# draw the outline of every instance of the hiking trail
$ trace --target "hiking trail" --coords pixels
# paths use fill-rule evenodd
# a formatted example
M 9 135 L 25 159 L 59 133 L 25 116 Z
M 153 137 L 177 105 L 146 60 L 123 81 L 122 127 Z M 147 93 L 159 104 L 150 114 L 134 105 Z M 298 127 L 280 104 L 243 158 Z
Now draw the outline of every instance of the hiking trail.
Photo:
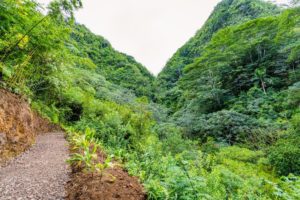
M 35 144 L 31 148 L 2 167 L 0 167 L 0 200 L 20 199 L 36 199 L 51 200 L 64 199 L 66 195 L 65 189 L 65 185 L 69 179 L 70 168 L 66 162 L 69 156 L 68 144 L 64 137 L 64 132 L 58 132 L 56 133 L 50 133 L 37 136 Z

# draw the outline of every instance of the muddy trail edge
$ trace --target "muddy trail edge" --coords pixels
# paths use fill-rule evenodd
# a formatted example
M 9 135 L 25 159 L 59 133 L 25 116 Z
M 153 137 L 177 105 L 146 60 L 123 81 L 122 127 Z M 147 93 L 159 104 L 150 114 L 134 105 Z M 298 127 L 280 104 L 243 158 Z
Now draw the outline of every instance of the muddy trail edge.
M 64 199 L 66 195 L 65 189 L 65 185 L 69 179 L 70 170 L 66 161 L 69 157 L 68 144 L 64 137 L 64 133 L 60 132 L 56 133 L 50 133 L 38 136 L 34 145 L 29 150 L 17 157 L 6 165 L 0 168 L 0 200 L 19 199 L 41 199 L 45 200 L 58 199 Z

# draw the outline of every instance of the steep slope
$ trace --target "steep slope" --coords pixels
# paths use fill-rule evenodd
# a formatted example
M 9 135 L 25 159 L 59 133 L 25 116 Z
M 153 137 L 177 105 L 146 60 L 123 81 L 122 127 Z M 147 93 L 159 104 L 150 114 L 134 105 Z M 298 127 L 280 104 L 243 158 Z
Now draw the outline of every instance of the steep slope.
M 50 125 L 47 121 L 39 116 L 31 110 L 29 104 L 21 97 L 13 94 L 4 90 L 0 89 L 0 165 L 2 164 L 10 158 L 17 155 L 25 150 L 31 146 L 34 142 L 35 138 L 38 134 L 47 132 L 55 129 L 55 127 Z
M 140 63 L 136 62 L 134 58 L 125 54 L 118 52 L 112 48 L 109 42 L 102 37 L 94 34 L 82 25 L 77 25 L 73 31 L 72 37 L 76 42 L 72 44 L 76 47 L 79 52 L 74 52 L 81 56 L 88 57 L 92 60 L 97 67 L 96 72 L 102 75 L 109 81 L 120 86 L 134 91 L 137 96 L 145 96 L 150 97 L 153 95 L 152 86 L 154 79 L 153 75 L 143 66 Z
M 284 130 L 283 124 L 274 125 L 279 121 L 290 119 L 293 109 L 298 109 L 297 103 L 291 106 L 287 97 L 297 90 L 300 78 L 300 42 L 299 38 L 300 18 L 300 8 L 284 11 L 282 15 L 256 19 L 237 26 L 228 27 L 215 34 L 210 42 L 204 49 L 204 53 L 192 64 L 185 68 L 183 76 L 179 82 L 179 87 L 183 92 L 180 102 L 180 110 L 176 115 L 182 123 L 186 127 L 194 134 L 203 137 L 212 136 L 217 139 L 223 139 L 229 143 L 249 141 L 251 137 L 262 137 L 264 134 L 255 129 L 264 129 L 268 126 L 278 130 Z M 220 129 L 214 129 L 216 124 Z M 185 118 L 189 116 L 189 123 Z M 253 127 L 248 130 L 244 127 Z
M 165 67 L 159 75 L 156 81 L 157 88 L 159 88 L 156 95 L 158 99 L 162 103 L 169 106 L 174 107 L 173 103 L 181 94 L 175 91 L 174 88 L 177 84 L 177 82 L 182 75 L 182 71 L 184 67 L 192 63 L 194 59 L 202 55 L 205 46 L 211 39 L 214 33 L 223 28 L 231 25 L 244 23 L 245 22 L 260 17 L 277 14 L 279 10 L 275 5 L 259 0 L 224 0 L 217 5 L 207 21 L 201 29 L 197 32 L 195 36 L 188 41 L 185 45 L 178 50 L 168 62 Z

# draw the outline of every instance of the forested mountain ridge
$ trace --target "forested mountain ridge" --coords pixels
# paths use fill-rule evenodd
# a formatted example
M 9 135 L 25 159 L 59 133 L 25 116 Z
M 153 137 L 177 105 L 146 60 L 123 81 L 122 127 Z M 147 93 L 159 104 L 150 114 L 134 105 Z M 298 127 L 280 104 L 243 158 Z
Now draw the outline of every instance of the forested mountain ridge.
M 221 135 L 208 128 L 210 122 L 217 121 L 218 117 L 230 120 L 237 129 L 239 123 L 244 124 L 234 117 L 235 115 L 245 119 L 245 123 L 252 122 L 254 127 L 267 126 L 266 123 L 273 122 L 268 126 L 274 127 L 276 120 L 286 120 L 291 117 L 293 109 L 289 108 L 288 103 L 287 94 L 291 92 L 288 88 L 298 84 L 300 79 L 299 72 L 299 49 L 300 51 L 299 29 L 300 25 L 299 8 L 294 9 L 285 11 L 280 15 L 256 19 L 237 26 L 232 26 L 224 29 L 215 34 L 212 39 L 204 49 L 204 53 L 192 64 L 185 68 L 184 74 L 179 82 L 179 87 L 184 95 L 180 99 L 178 106 L 181 109 L 174 115 L 180 118 L 185 127 L 193 127 L 192 133 L 208 135 L 215 134 L 214 137 L 219 137 L 225 140 L 237 140 L 236 135 L 238 131 L 233 134 L 229 133 L 232 127 L 227 130 L 229 135 L 225 134 L 226 130 L 223 130 Z M 241 132 L 248 132 L 248 136 L 255 133 L 251 131 L 241 130 Z M 189 122 L 185 121 L 185 116 L 189 116 Z M 221 120 L 218 125 L 221 126 Z
M 201 29 L 183 46 L 174 54 L 157 77 L 156 84 L 158 89 L 156 94 L 158 101 L 169 107 L 175 106 L 171 103 L 178 100 L 177 98 L 181 95 L 175 88 L 179 79 L 182 76 L 184 67 L 192 63 L 197 57 L 201 56 L 207 43 L 210 41 L 214 33 L 225 27 L 236 24 L 241 24 L 255 18 L 277 14 L 281 11 L 276 5 L 259 0 L 224 0 L 219 3 Z
M 68 51 L 66 58 L 71 62 L 76 61 L 75 66 L 81 69 L 95 70 L 96 73 L 102 76 L 107 80 L 129 90 L 133 91 L 138 96 L 146 96 L 151 98 L 153 94 L 152 89 L 152 84 L 154 77 L 149 71 L 132 57 L 117 51 L 111 46 L 109 42 L 102 37 L 92 33 L 82 25 L 65 26 L 61 25 L 57 26 L 51 21 L 49 16 L 43 17 L 41 13 L 36 12 L 33 8 L 26 8 L 20 7 L 12 1 L 5 1 L 0 4 L 3 11 L 0 16 L 3 21 L 0 32 L 2 36 L 1 41 L 3 55 L 2 61 L 8 60 L 16 54 L 14 61 L 26 61 L 25 55 L 30 51 L 28 58 L 31 57 L 30 62 L 40 62 L 44 50 L 52 48 L 52 50 L 59 49 L 61 50 L 63 45 L 65 45 L 64 50 Z M 14 13 L 7 15 L 6 11 L 15 9 L 25 13 L 28 12 L 27 16 L 18 16 Z M 11 73 L 13 68 L 4 65 L 4 76 Z M 34 2 L 29 1 L 25 3 L 19 5 L 30 6 L 38 5 Z M 56 58 L 63 57 L 57 52 Z M 40 36 L 36 38 L 29 38 L 36 35 Z M 16 36 L 9 37 L 10 33 Z M 44 59 L 43 65 L 47 64 Z M 50 72 L 51 71 L 43 72 L 44 74 Z M 17 51 L 13 51 L 14 47 Z M 78 57 L 77 61 L 74 57 Z M 14 65 L 13 61 L 10 65 Z M 63 41 L 68 40 L 67 43 Z M 15 46 L 16 40 L 18 42 Z M 40 9 L 38 6 L 36 9 Z M 46 27 L 48 25 L 48 31 Z
M 138 96 L 143 96 L 152 97 L 153 93 L 152 87 L 154 79 L 154 76 L 143 66 L 139 63 L 132 57 L 116 51 L 112 47 L 109 42 L 102 37 L 101 36 L 97 36 L 91 32 L 85 27 L 82 25 L 76 25 L 72 32 L 71 37 L 76 41 L 73 46 L 76 46 L 79 51 L 78 54 L 81 56 L 85 56 L 89 58 L 94 62 L 97 67 L 96 72 L 102 75 L 109 81 L 122 87 L 132 90 Z

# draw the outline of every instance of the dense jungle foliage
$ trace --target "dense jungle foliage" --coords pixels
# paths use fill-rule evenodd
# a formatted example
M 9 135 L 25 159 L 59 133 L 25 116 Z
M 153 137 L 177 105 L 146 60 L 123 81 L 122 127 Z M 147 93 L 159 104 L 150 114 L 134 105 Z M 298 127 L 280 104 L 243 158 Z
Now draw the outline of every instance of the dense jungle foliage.
M 124 88 L 126 88 L 134 91 L 137 96 L 146 96 L 152 98 L 153 93 L 152 89 L 152 85 L 154 78 L 145 67 L 135 61 L 133 57 L 124 54 L 116 51 L 111 47 L 110 43 L 101 36 L 97 36 L 90 32 L 88 29 L 81 25 L 77 25 L 73 30 L 71 37 L 75 40 L 73 44 L 75 48 L 73 53 L 76 53 L 78 56 L 90 58 L 96 66 L 96 72 L 102 75 L 109 81 Z
M 85 145 L 89 142 L 97 143 L 110 157 L 117 160 L 133 175 L 138 176 L 145 187 L 149 199 L 178 199 L 182 200 L 213 199 L 300 199 L 300 47 L 300 9 L 296 8 L 282 10 L 270 4 L 257 0 L 224 0 L 217 7 L 206 24 L 184 49 L 191 54 L 188 62 L 171 60 L 173 66 L 180 66 L 180 76 L 174 76 L 176 86 L 172 89 L 177 98 L 170 97 L 164 105 L 151 102 L 157 97 L 165 95 L 163 91 L 154 92 L 153 82 L 156 81 L 148 71 L 131 57 L 115 51 L 105 39 L 92 33 L 84 26 L 73 23 L 73 11 L 81 6 L 81 0 L 54 0 L 47 15 L 41 14 L 41 8 L 34 0 L 2 0 L 0 4 L 0 73 L 1 87 L 26 96 L 32 107 L 53 122 L 62 126 L 77 145 Z M 173 72 L 166 69 L 163 73 L 172 78 Z M 84 153 L 89 156 L 89 147 Z
M 178 97 L 182 94 L 177 91 L 177 85 L 178 81 L 183 74 L 183 70 L 185 66 L 192 63 L 195 59 L 203 54 L 204 48 L 211 39 L 214 34 L 219 30 L 226 27 L 237 24 L 241 24 L 255 18 L 278 14 L 280 11 L 278 7 L 272 4 L 259 0 L 224 0 L 217 5 L 205 24 L 188 42 L 177 51 L 167 63 L 165 67 L 159 75 L 155 83 L 158 89 L 156 95 L 157 101 L 171 108 L 175 109 L 173 103 L 178 100 Z

